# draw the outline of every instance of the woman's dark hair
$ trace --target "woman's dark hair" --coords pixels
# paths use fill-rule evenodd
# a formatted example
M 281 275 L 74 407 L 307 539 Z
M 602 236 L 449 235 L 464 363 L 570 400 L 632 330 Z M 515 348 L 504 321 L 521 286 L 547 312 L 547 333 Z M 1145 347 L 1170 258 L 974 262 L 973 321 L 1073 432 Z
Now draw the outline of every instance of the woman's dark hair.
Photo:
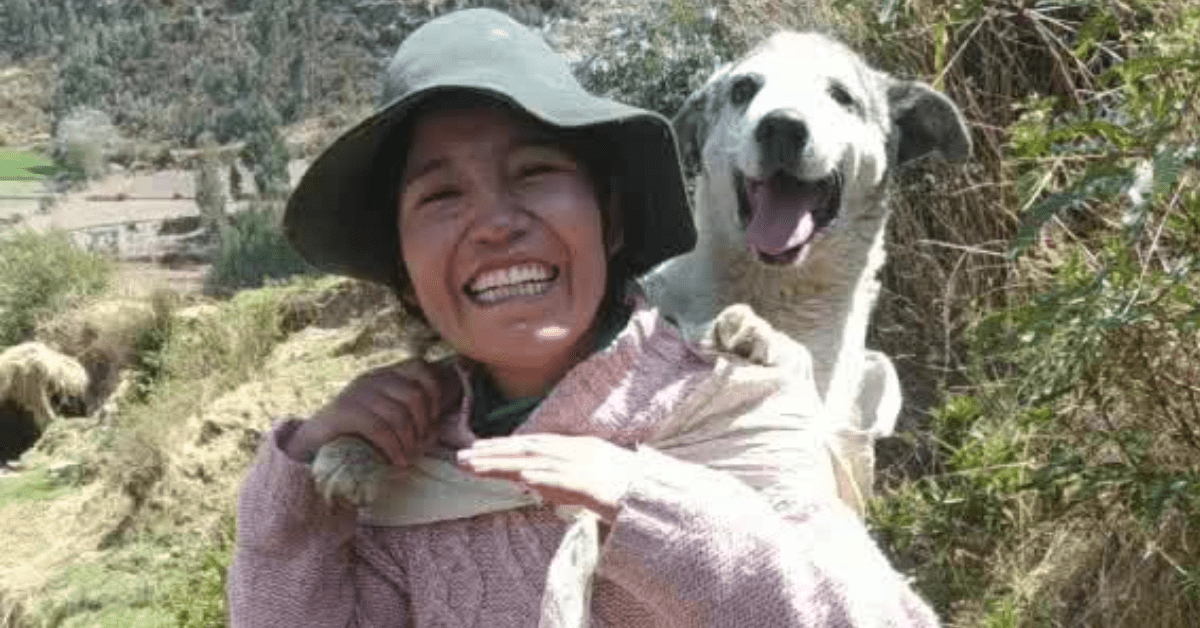
M 416 122 L 429 112 L 482 107 L 501 109 L 532 120 L 528 114 L 498 98 L 464 90 L 449 90 L 428 96 L 406 116 L 406 120 L 385 139 L 378 153 L 381 159 L 372 177 L 375 187 L 381 191 L 381 201 L 398 211 L 407 152 Z M 591 181 L 602 213 L 602 230 L 606 238 L 611 231 L 610 221 L 621 218 L 620 207 L 610 207 L 615 183 L 612 173 L 611 155 L 617 154 L 606 140 L 606 134 L 592 129 L 565 129 L 555 131 L 561 145 L 580 165 Z M 606 291 L 599 308 L 602 312 L 625 301 L 631 280 L 623 251 L 618 251 L 608 263 Z M 411 291 L 411 283 L 404 265 L 397 232 L 395 255 L 399 267 L 396 281 L 391 288 L 408 315 L 429 324 Z

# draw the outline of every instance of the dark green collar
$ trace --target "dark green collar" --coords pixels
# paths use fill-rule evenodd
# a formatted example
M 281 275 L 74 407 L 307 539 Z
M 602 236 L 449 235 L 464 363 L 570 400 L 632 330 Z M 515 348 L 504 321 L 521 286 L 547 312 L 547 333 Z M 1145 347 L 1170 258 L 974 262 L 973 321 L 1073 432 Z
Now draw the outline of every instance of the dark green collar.
M 476 436 L 483 438 L 509 435 L 523 423 L 544 398 L 544 396 L 525 397 L 512 400 L 507 400 L 481 369 L 475 369 L 471 377 L 472 399 L 470 426 Z M 633 311 L 632 305 L 623 304 L 608 308 L 600 320 L 593 346 L 593 352 L 608 348 L 628 323 Z

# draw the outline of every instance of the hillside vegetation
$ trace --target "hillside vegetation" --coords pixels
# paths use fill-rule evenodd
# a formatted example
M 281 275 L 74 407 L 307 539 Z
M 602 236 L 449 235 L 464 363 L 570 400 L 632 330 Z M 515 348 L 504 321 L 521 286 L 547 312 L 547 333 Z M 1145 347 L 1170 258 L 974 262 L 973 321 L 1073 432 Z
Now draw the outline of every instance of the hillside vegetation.
M 669 114 L 720 62 L 734 58 L 775 27 L 817 27 L 839 35 L 884 70 L 933 83 L 964 108 L 977 151 L 966 168 L 927 163 L 901 173 L 889 233 L 889 260 L 869 342 L 894 357 L 907 398 L 898 437 L 881 443 L 881 486 L 869 522 L 882 546 L 951 627 L 1191 627 L 1200 615 L 1200 184 L 1200 8 L 1182 0 L 889 0 L 665 0 L 356 2 L 351 0 L 213 0 L 191 3 L 5 0 L 0 36 L 10 62 L 41 69 L 52 59 L 55 80 L 45 117 L 55 123 L 80 107 L 102 111 L 126 139 L 192 147 L 206 131 L 224 143 L 239 140 L 269 190 L 284 127 L 319 120 L 317 137 L 292 151 L 312 151 L 354 121 L 375 99 L 375 72 L 407 32 L 431 16 L 461 6 L 498 6 L 543 29 L 591 88 Z M 28 530 L 17 536 L 13 561 L 0 563 L 0 626 L 223 626 L 222 587 L 237 478 L 272 415 L 304 413 L 356 370 L 408 352 L 384 295 L 353 284 L 309 277 L 208 303 L 205 317 L 174 296 L 159 298 L 160 322 L 143 336 L 130 369 L 137 387 L 110 422 L 60 422 L 28 457 L 24 475 L 0 479 L 0 514 L 7 521 L 63 522 L 66 541 L 46 550 Z M 228 264 L 258 276 L 280 244 L 269 222 L 258 222 Z M 55 280 L 70 299 L 17 306 L 30 315 L 8 335 L 25 338 L 61 305 L 94 298 L 96 285 Z M 0 239 L 0 268 L 14 268 L 22 250 Z M 305 269 L 282 264 L 276 276 Z

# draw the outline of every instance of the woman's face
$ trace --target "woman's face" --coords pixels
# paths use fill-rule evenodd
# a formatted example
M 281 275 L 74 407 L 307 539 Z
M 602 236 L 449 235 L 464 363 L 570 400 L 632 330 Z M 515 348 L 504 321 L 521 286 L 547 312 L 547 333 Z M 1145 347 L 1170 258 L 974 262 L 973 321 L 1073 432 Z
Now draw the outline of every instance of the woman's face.
M 433 110 L 419 119 L 414 128 L 401 184 L 398 218 L 402 256 L 420 308 L 439 333 L 461 353 L 485 365 L 504 391 L 506 378 L 550 379 L 522 394 L 541 393 L 577 361 L 578 350 L 587 340 L 606 286 L 608 254 L 594 185 L 580 164 L 556 142 L 551 130 L 501 108 L 480 107 Z

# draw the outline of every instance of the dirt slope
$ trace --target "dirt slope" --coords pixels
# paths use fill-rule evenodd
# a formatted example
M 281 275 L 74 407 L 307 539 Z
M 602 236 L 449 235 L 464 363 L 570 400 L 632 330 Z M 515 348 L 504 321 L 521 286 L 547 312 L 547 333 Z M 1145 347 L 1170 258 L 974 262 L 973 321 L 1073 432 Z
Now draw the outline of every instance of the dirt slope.
M 389 320 L 386 315 L 346 320 L 347 316 L 374 309 L 367 303 L 343 303 L 317 299 L 330 312 L 325 327 L 311 326 L 296 332 L 273 349 L 264 366 L 239 386 L 226 393 L 203 391 L 203 410 L 175 424 L 161 425 L 163 446 L 146 450 L 146 458 L 156 461 L 115 470 L 104 465 L 121 464 L 114 444 L 126 437 L 118 421 L 105 425 L 93 419 L 71 419 L 53 424 L 38 446 L 23 458 L 24 469 L 0 476 L 0 568 L 0 628 L 36 626 L 46 621 L 59 626 L 174 626 L 174 618 L 164 601 L 187 578 L 197 559 L 229 523 L 241 477 L 261 438 L 276 418 L 307 415 L 354 375 L 367 368 L 407 357 L 408 347 L 394 340 L 377 349 L 363 339 L 369 321 Z M 381 326 L 399 333 L 394 325 Z

